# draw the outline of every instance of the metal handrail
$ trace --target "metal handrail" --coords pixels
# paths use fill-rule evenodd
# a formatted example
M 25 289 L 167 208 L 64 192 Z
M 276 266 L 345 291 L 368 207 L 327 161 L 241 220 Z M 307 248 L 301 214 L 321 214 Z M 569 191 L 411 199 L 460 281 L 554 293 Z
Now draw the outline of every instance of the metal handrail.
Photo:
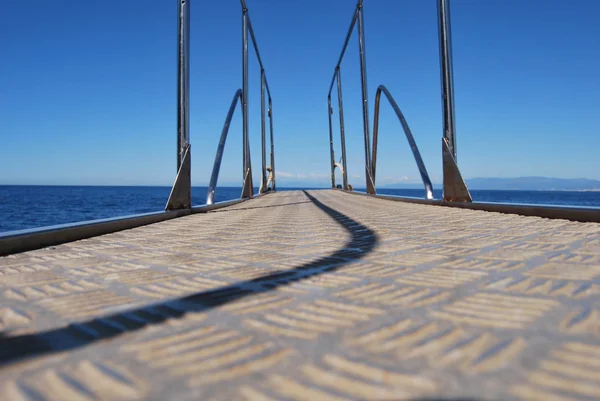
M 266 74 L 251 21 L 248 15 L 247 27 L 260 68 L 261 80 L 261 147 L 262 145 L 261 159 L 262 163 L 260 192 L 265 192 L 268 185 L 267 176 L 266 153 L 265 124 L 265 89 L 267 94 L 269 102 L 271 103 L 271 95 Z M 242 7 L 245 7 L 245 2 L 242 0 Z M 269 118 L 271 118 L 271 113 L 269 113 Z
M 433 199 L 433 190 L 431 181 L 413 136 L 409 127 L 399 107 L 393 97 L 384 85 L 380 85 L 377 89 L 375 99 L 373 137 L 373 146 L 371 162 L 372 162 L 371 173 L 374 187 L 375 186 L 376 174 L 376 168 L 378 141 L 380 103 L 381 93 L 383 92 L 396 114 L 402 126 L 418 167 L 426 192 L 426 199 Z
M 263 193 L 268 190 L 268 185 L 267 174 L 268 168 L 266 164 L 266 153 L 265 90 L 268 99 L 269 105 L 268 115 L 270 120 L 271 158 L 270 174 L 272 178 L 273 189 L 275 189 L 274 148 L 273 139 L 272 104 L 272 98 L 263 62 L 259 50 L 256 38 L 245 0 L 240 0 L 242 11 L 242 33 L 243 55 L 243 74 L 242 103 L 244 112 L 243 117 L 243 128 L 244 134 L 243 139 L 245 152 L 244 153 L 244 180 L 248 177 L 250 184 L 242 195 L 244 197 L 249 197 L 253 196 L 252 174 L 248 175 L 247 172 L 250 163 L 248 134 L 249 130 L 248 95 L 248 35 L 249 35 L 260 67 L 261 81 L 261 160 L 262 167 L 261 174 L 260 192 Z
M 269 130 L 270 128 L 270 145 L 271 143 L 270 152 L 270 163 L 272 179 L 272 188 L 274 192 L 276 189 L 275 168 L 274 145 L 273 125 L 273 121 L 272 114 L 273 116 L 272 101 L 270 96 L 268 102 Z
M 345 141 L 343 123 L 343 105 L 341 91 L 341 79 L 340 72 L 341 64 L 354 29 L 358 21 L 358 37 L 360 56 L 361 83 L 362 97 L 363 133 L 364 137 L 366 186 L 368 192 L 374 191 L 374 187 L 373 180 L 371 176 L 371 153 L 370 149 L 371 145 L 369 127 L 368 95 L 367 86 L 366 61 L 364 33 L 363 6 L 363 0 L 358 0 L 344 43 L 340 56 L 334 70 L 334 74 L 329 88 L 328 97 L 328 112 L 331 120 L 332 109 L 330 105 L 331 101 L 331 95 L 336 79 L 338 83 L 338 96 L 340 120 L 340 131 L 342 146 L 342 160 L 344 167 L 342 176 L 344 184 L 343 189 L 349 189 L 347 177 L 345 146 Z M 334 173 L 335 167 L 332 136 L 332 131 L 330 126 L 330 143 L 331 165 L 332 187 L 336 186 Z
M 178 172 L 183 162 L 183 155 L 186 148 L 190 141 L 189 106 L 189 91 L 190 29 L 190 1 L 182 1 L 178 3 L 178 47 L 177 90 L 177 170 Z
M 260 54 L 255 36 L 251 21 L 252 20 L 248 19 L 248 28 L 255 53 L 259 64 L 260 70 L 264 72 L 264 66 Z M 265 86 L 268 96 L 269 100 L 271 97 L 271 95 L 267 79 L 265 73 Z
M 341 145 L 342 157 L 342 161 L 343 169 L 341 169 L 342 175 L 343 185 L 343 189 L 348 189 L 347 168 L 347 162 L 345 140 L 345 126 L 344 122 L 343 101 L 342 91 L 341 74 L 339 66 L 336 70 L 337 81 L 338 101 L 339 112 L 340 130 Z M 335 169 L 335 164 L 332 168 L 332 176 L 334 167 Z M 333 146 L 331 150 L 333 156 Z M 327 100 L 330 101 L 330 95 Z M 333 158 L 332 161 L 333 164 Z
M 243 102 L 243 94 L 241 89 L 238 89 L 235 93 L 228 112 L 221 134 L 214 163 L 208 190 L 206 204 L 211 205 L 214 203 L 215 192 L 223 154 L 224 148 L 232 118 L 238 101 Z
M 272 190 L 276 190 L 273 130 L 273 122 L 272 99 L 262 59 L 259 50 L 256 38 L 248 12 L 245 0 L 240 0 L 242 11 L 242 88 L 237 90 L 231 103 L 221 134 L 207 195 L 207 204 L 210 205 L 214 203 L 215 192 L 225 144 L 231 122 L 238 100 L 242 103 L 243 133 L 243 181 L 242 198 L 249 198 L 253 196 L 252 172 L 249 141 L 248 84 L 248 37 L 249 35 L 260 67 L 261 81 L 261 124 L 262 172 L 260 188 L 261 193 L 268 191 L 269 182 L 272 186 Z M 270 142 L 270 167 L 266 166 L 266 113 L 269 118 Z M 268 101 L 268 111 L 265 104 L 265 91 Z M 267 180 L 267 170 L 271 174 Z
M 360 0 L 355 11 L 353 15 L 350 26 L 347 33 L 342 50 L 337 63 L 335 67 L 336 71 L 340 67 L 352 34 L 358 17 L 359 8 L 357 7 L 362 4 L 362 0 Z M 329 94 L 331 94 L 336 78 L 336 72 L 334 72 L 329 89 Z
M 472 198 L 458 166 L 457 159 L 456 126 L 455 122 L 454 99 L 453 65 L 452 56 L 452 45 L 450 23 L 450 10 L 449 0 L 437 0 L 438 18 L 438 24 L 440 59 L 441 86 L 442 90 L 443 122 L 442 153 L 443 181 L 443 198 L 448 201 L 467 202 L 472 202 Z
M 177 0 L 178 11 L 177 50 L 177 154 L 177 174 L 174 182 L 165 208 L 166 210 L 189 209 L 192 203 L 191 196 L 191 151 L 189 121 L 189 103 L 190 93 L 189 89 L 190 31 L 190 4 L 191 0 Z
M 355 26 L 358 25 L 358 36 L 360 55 L 360 63 L 362 98 L 362 106 L 365 160 L 366 190 L 367 194 L 376 194 L 375 181 L 380 99 L 381 92 L 385 93 L 389 101 L 400 120 L 412 150 L 425 186 L 427 199 L 433 199 L 432 185 L 411 132 L 399 108 L 387 89 L 383 86 L 378 87 L 376 97 L 373 145 L 372 151 L 369 136 L 369 120 L 364 30 L 363 11 L 363 0 L 358 0 L 345 41 L 332 78 L 328 94 L 328 105 L 331 179 L 332 188 L 335 188 L 335 170 L 336 166 L 333 142 L 331 95 L 336 79 L 338 84 L 338 100 L 343 171 L 344 190 L 351 189 L 347 182 L 347 176 L 345 142 L 345 129 L 344 125 L 340 67 Z M 444 132 L 442 140 L 443 190 L 443 198 L 447 201 L 471 202 L 472 198 L 456 162 L 457 155 L 455 125 L 453 87 L 449 0 L 437 0 L 440 55 L 440 69 L 441 73 Z

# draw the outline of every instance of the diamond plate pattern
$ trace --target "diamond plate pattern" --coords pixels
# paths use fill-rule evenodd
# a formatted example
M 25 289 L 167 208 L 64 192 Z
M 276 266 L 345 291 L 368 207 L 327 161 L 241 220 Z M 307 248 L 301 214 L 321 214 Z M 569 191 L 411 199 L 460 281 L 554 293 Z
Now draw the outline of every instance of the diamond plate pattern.
M 569 400 L 600 399 L 600 249 L 600 225 L 395 202 L 329 190 L 278 192 L 223 209 L 48 248 L 0 258 L 0 400 L 126 400 L 149 399 L 190 400 L 200 399 L 221 400 L 478 399 Z

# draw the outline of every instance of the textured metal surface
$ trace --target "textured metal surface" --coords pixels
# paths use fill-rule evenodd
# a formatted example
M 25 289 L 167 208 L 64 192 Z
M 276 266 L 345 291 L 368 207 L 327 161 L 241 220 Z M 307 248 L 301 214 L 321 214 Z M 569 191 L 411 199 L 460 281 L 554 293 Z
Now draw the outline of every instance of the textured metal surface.
M 600 396 L 600 225 L 397 202 L 330 190 L 273 193 L 234 206 L 45 249 L 0 258 L 0 400 L 197 400 L 233 400 L 452 399 L 595 400 Z M 262 227 L 249 234 L 246 226 Z
M 2 256 L 44 248 L 74 241 L 147 225 L 187 215 L 192 213 L 191 208 L 169 212 L 157 212 L 79 222 L 29 229 L 5 232 L 0 233 L 0 256 Z

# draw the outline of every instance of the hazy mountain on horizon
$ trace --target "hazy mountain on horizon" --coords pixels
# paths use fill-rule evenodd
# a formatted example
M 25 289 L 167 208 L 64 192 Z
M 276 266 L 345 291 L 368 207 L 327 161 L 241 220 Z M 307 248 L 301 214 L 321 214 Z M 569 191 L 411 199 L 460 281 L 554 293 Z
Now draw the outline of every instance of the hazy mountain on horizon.
M 522 177 L 506 178 L 492 177 L 488 178 L 480 177 L 465 179 L 469 189 L 478 190 L 566 190 L 574 191 L 593 190 L 600 190 L 600 180 L 581 178 L 558 178 L 546 177 L 531 176 L 527 177 Z M 412 183 L 399 183 L 395 184 L 380 185 L 379 188 L 421 188 L 423 185 Z M 434 184 L 434 188 L 441 188 L 441 184 Z
M 478 190 L 514 190 L 567 191 L 600 191 L 600 180 L 581 178 L 557 178 L 533 176 L 523 177 L 506 178 L 494 177 L 481 177 L 471 178 L 466 180 L 469 189 Z M 287 179 L 283 178 L 277 181 L 279 188 L 330 188 L 330 180 L 298 179 Z M 423 183 L 414 182 L 382 183 L 378 184 L 376 188 L 403 189 L 423 189 Z M 89 184 L 84 186 L 124 186 L 171 187 L 171 184 L 129 185 L 109 184 Z M 0 186 L 22 185 L 31 186 L 83 186 L 80 184 L 26 184 L 0 183 Z M 219 188 L 229 187 L 234 188 L 241 188 L 241 182 L 225 180 L 218 184 Z M 364 189 L 364 181 L 356 178 L 349 181 L 358 190 Z M 206 187 L 207 183 L 199 182 L 193 182 L 192 187 Z M 440 182 L 433 183 L 434 189 L 443 189 Z M 336 185 L 342 182 L 336 180 Z

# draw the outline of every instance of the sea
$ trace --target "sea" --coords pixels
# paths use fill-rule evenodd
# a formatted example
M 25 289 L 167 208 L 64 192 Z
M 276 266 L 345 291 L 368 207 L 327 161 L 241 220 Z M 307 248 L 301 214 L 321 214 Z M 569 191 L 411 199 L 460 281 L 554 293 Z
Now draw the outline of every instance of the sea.
M 171 187 L 116 186 L 24 186 L 0 186 L 0 233 L 99 219 L 163 211 L 170 192 Z M 474 201 L 525 204 L 586 207 L 598 208 L 600 214 L 600 192 L 544 191 L 470 190 Z M 218 187 L 215 194 L 215 202 L 240 198 L 241 187 Z M 425 194 L 423 189 L 378 189 L 379 194 L 422 198 Z M 192 189 L 193 206 L 206 204 L 207 187 L 198 186 Z M 434 190 L 435 199 L 441 198 L 441 190 Z M 304 189 L 308 188 L 278 188 L 278 191 Z

